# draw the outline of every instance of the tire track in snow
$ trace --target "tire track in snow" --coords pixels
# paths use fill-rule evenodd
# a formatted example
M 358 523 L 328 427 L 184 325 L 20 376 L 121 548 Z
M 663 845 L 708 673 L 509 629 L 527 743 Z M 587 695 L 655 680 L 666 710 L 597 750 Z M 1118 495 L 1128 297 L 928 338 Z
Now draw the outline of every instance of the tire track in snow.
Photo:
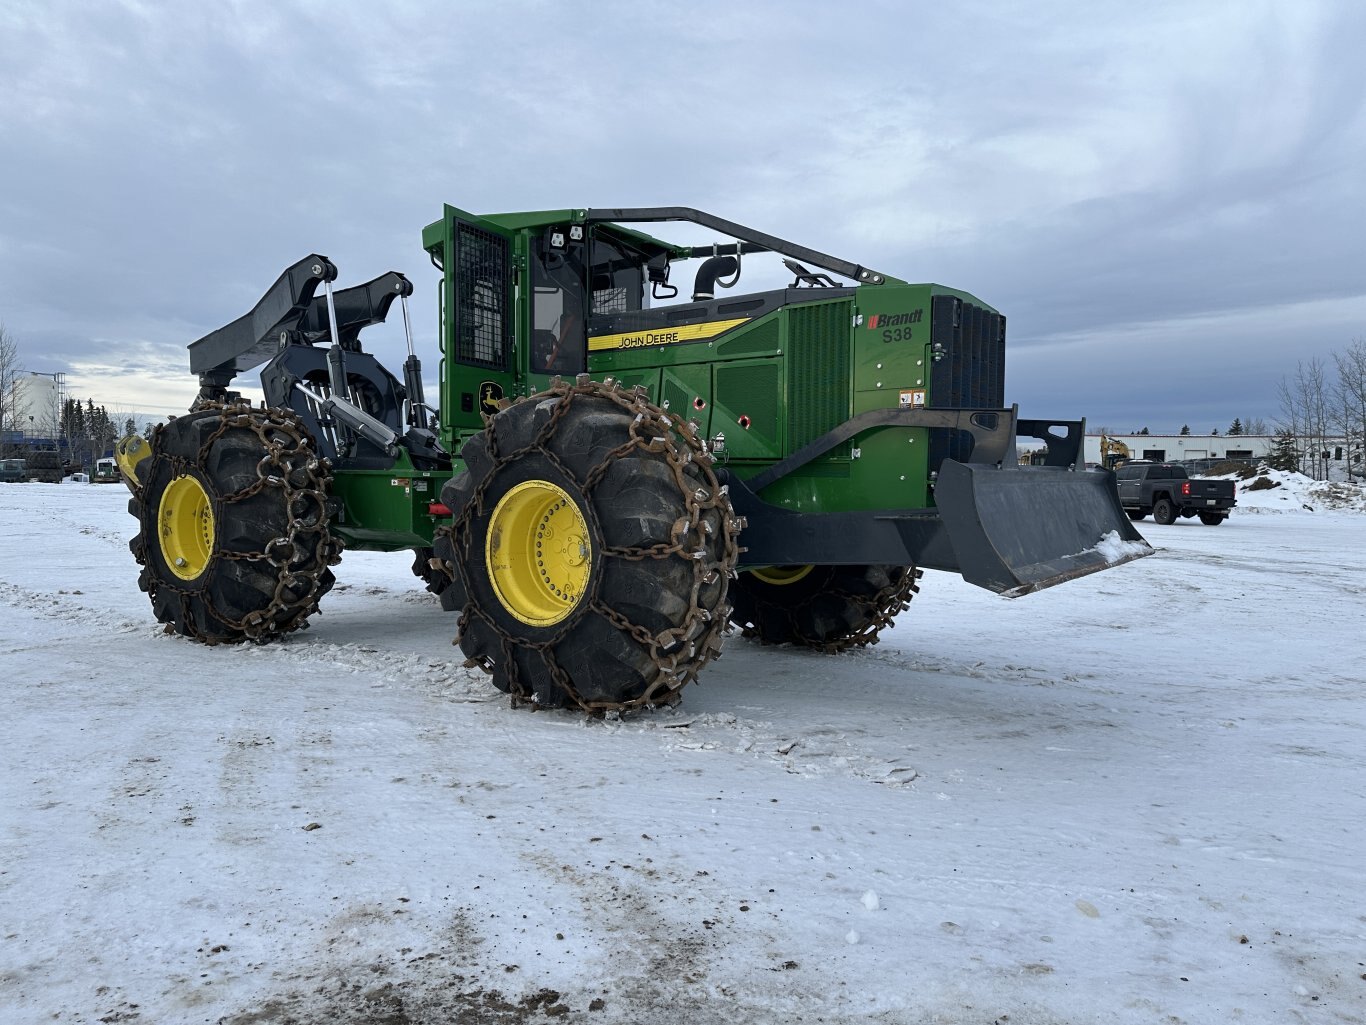
M 76 599 L 84 593 L 79 590 L 60 590 L 40 593 L 7 581 L 0 581 L 0 604 L 41 618 L 66 624 L 79 625 L 88 631 L 92 627 L 115 633 L 134 633 L 148 628 L 148 624 L 130 619 L 116 612 L 91 606 Z M 7 650 L 21 650 L 17 647 Z
M 826 728 L 818 724 L 799 729 L 781 729 L 769 722 L 748 719 L 726 712 L 703 712 L 694 714 L 676 713 L 672 722 L 665 718 L 622 720 L 615 728 L 657 733 L 664 752 L 729 753 L 763 759 L 787 773 L 811 779 L 839 775 L 891 787 L 910 787 L 920 776 L 918 769 L 903 758 L 885 756 L 869 750 L 870 743 L 879 741 L 857 729 Z

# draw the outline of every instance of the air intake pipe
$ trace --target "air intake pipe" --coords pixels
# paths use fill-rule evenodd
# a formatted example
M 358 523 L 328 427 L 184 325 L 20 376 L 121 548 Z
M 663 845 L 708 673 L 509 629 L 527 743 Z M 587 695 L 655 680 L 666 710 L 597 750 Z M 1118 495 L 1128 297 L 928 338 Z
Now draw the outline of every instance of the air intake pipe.
M 697 273 L 692 298 L 693 302 L 710 300 L 714 298 L 717 279 L 723 276 L 737 274 L 740 266 L 734 256 L 713 256 L 704 261 Z

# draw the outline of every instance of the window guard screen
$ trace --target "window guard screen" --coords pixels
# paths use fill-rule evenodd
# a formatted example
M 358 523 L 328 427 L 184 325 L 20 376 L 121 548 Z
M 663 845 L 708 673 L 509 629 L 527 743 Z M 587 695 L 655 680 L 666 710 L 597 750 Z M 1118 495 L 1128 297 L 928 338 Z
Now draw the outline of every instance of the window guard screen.
M 508 309 L 508 239 L 457 220 L 455 227 L 455 259 L 452 273 L 454 293 L 453 328 L 456 362 L 493 370 L 509 370 L 511 324 Z

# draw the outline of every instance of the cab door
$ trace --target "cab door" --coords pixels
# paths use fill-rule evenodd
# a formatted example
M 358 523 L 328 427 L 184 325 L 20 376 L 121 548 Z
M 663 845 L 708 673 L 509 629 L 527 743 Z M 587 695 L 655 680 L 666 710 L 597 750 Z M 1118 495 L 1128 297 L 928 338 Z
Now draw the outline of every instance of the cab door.
M 483 218 L 450 206 L 445 206 L 440 263 L 444 271 L 442 298 L 443 354 L 441 382 L 442 428 L 448 446 L 454 433 L 481 429 L 482 415 L 495 412 L 500 398 L 513 396 L 517 373 L 514 358 L 516 335 L 516 266 L 513 249 L 514 233 Z

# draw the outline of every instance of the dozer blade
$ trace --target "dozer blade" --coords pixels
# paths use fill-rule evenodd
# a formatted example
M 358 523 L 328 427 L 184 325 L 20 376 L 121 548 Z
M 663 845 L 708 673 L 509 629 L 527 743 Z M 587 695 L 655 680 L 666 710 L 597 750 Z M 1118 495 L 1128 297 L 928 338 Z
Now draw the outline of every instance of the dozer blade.
M 1153 550 L 1121 509 L 1111 471 L 1074 471 L 1058 467 L 999 467 L 944 459 L 935 488 L 935 500 L 948 533 L 963 577 L 969 582 L 1012 598 L 1152 554 Z

